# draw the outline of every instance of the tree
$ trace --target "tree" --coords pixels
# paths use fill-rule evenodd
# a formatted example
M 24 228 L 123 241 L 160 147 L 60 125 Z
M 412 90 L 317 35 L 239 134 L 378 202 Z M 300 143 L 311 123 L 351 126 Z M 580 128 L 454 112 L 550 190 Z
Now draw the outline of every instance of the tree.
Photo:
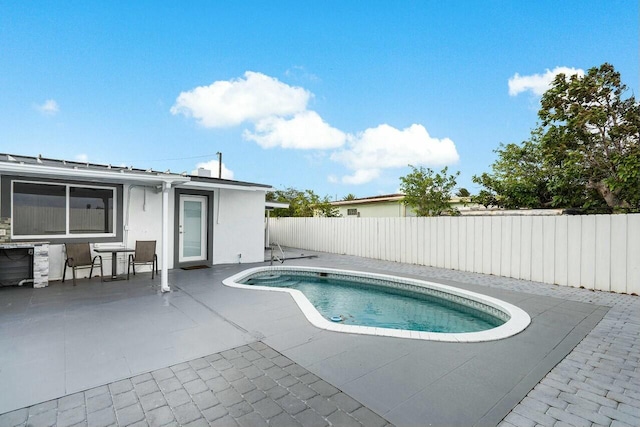
M 494 151 L 498 154 L 498 158 L 492 165 L 492 174 L 486 173 L 472 178 L 473 182 L 479 184 L 484 187 L 477 195 L 472 197 L 472 202 L 481 204 L 486 207 L 493 206 L 503 207 L 508 209 L 527 208 L 536 208 L 550 206 L 552 199 L 547 190 L 548 175 L 544 168 L 542 153 L 535 134 L 530 141 L 525 141 L 521 144 L 500 144 L 499 148 Z
M 445 214 L 454 215 L 458 214 L 457 210 L 450 206 L 451 193 L 456 185 L 456 179 L 460 172 L 453 175 L 448 175 L 448 169 L 446 166 L 440 173 L 436 173 L 431 169 L 422 167 L 418 168 L 408 165 L 412 168 L 412 172 L 405 176 L 400 178 L 401 182 L 400 189 L 405 195 L 403 203 L 414 208 L 418 216 L 437 216 Z
M 595 191 L 610 209 L 638 209 L 640 202 L 640 105 L 633 96 L 621 98 L 628 88 L 621 81 L 621 77 L 612 65 L 606 63 L 597 68 L 591 68 L 584 77 L 572 76 L 568 79 L 562 74 L 556 77 L 551 88 L 542 96 L 539 115 L 543 132 L 541 144 L 547 160 L 562 170 L 571 172 L 561 177 L 573 183 L 579 183 L 589 190 Z
M 468 189 L 464 188 L 459 188 L 457 192 L 455 194 L 457 197 L 464 198 L 470 197 L 471 195 Z
M 583 77 L 558 75 L 541 100 L 540 125 L 532 131 L 530 139 L 520 144 L 501 145 L 497 150 L 498 158 L 492 165 L 492 172 L 472 177 L 474 181 L 484 187 L 472 200 L 487 206 L 491 205 L 509 208 L 527 207 L 532 208 L 548 207 L 581 208 L 589 210 L 628 211 L 640 211 L 640 106 L 633 96 L 622 99 L 626 86 L 621 83 L 620 76 L 609 63 L 590 70 Z
M 307 190 L 301 191 L 294 188 L 289 188 L 267 193 L 266 200 L 280 202 L 289 204 L 289 209 L 278 209 L 273 211 L 272 216 L 279 217 L 310 217 L 314 216 L 333 217 L 340 216 L 338 209 L 330 204 L 330 200 L 328 196 L 321 197 L 311 190 Z
M 348 201 L 355 200 L 357 197 L 352 193 L 350 193 L 348 194 L 341 199 L 344 201 Z

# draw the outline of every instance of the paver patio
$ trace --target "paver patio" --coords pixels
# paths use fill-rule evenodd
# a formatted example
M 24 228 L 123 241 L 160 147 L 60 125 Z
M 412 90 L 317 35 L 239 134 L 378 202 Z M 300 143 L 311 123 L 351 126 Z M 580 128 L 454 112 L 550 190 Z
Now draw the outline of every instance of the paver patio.
M 141 425 L 162 425 L 146 412 L 141 398 L 158 391 L 140 395 L 133 381 L 152 375 L 161 394 L 155 394 L 159 418 L 184 425 L 229 420 L 229 409 L 237 404 L 236 422 L 253 426 L 271 420 L 272 425 L 284 425 L 282 414 L 294 415 L 289 421 L 307 425 L 330 423 L 337 425 L 361 421 L 365 426 L 390 421 L 398 425 L 497 425 L 557 425 L 568 424 L 639 425 L 640 385 L 638 370 L 640 298 L 425 267 L 320 253 L 317 259 L 287 260 L 285 264 L 300 264 L 394 273 L 443 282 L 504 299 L 528 311 L 534 320 L 530 328 L 518 336 L 493 343 L 466 344 L 434 343 L 390 338 L 346 335 L 319 330 L 309 325 L 288 295 L 225 288 L 220 281 L 249 265 L 218 266 L 209 270 L 172 271 L 169 282 L 177 284 L 171 294 L 159 295 L 152 281 L 139 277 L 135 281 L 103 284 L 96 280 L 79 282 L 76 288 L 56 283 L 47 289 L 0 289 L 0 409 L 0 425 L 26 423 L 25 413 L 44 421 L 56 401 L 56 424 L 67 425 L 85 414 L 80 423 L 108 425 L 110 413 L 115 414 L 113 425 L 123 425 L 141 415 L 135 410 L 117 411 L 139 405 L 145 415 Z M 216 371 L 231 387 L 215 391 L 214 378 L 202 379 L 199 368 L 225 358 L 226 350 L 255 351 L 254 345 L 267 354 L 260 359 L 243 361 L 232 372 L 262 372 L 260 383 L 271 379 L 285 393 L 256 407 L 255 378 L 224 378 L 224 370 Z M 328 413 L 334 390 L 354 405 Z M 220 403 L 204 409 L 198 405 L 200 393 L 212 393 Z M 275 360 L 297 367 L 300 373 L 283 375 Z M 173 373 L 174 378 L 156 379 L 156 372 Z M 215 419 L 204 410 L 219 407 L 214 414 L 226 413 Z M 221 398 L 216 393 L 232 389 L 236 392 Z M 258 360 L 274 361 L 275 369 Z M 87 414 L 101 411 L 102 418 Z

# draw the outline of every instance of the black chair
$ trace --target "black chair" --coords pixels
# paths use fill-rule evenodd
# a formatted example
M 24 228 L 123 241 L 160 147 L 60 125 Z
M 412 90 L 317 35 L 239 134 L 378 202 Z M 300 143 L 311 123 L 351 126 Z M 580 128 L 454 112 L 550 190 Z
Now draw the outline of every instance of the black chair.
M 91 251 L 89 243 L 65 243 L 66 259 L 64 267 L 62 281 L 64 284 L 67 267 L 72 268 L 73 285 L 76 286 L 76 269 L 81 268 L 90 268 L 89 280 L 92 276 L 93 269 L 97 259 L 99 259 L 101 282 L 103 278 L 102 262 L 102 258 L 99 254 L 91 258 Z
M 158 264 L 156 252 L 156 240 L 153 241 L 136 241 L 135 252 L 129 255 L 127 274 L 127 279 L 129 279 L 131 266 L 133 266 L 133 274 L 136 275 L 135 268 L 135 264 L 152 264 L 152 280 L 154 277 L 154 272 L 158 275 Z

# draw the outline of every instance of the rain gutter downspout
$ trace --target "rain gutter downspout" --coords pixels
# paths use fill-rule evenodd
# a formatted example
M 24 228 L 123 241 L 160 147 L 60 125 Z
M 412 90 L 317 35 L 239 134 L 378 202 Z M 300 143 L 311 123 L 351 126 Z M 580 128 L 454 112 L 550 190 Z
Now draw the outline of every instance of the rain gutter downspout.
M 164 181 L 162 187 L 162 255 L 161 278 L 161 292 L 170 292 L 171 290 L 168 281 L 168 270 L 169 248 L 169 195 L 173 181 Z

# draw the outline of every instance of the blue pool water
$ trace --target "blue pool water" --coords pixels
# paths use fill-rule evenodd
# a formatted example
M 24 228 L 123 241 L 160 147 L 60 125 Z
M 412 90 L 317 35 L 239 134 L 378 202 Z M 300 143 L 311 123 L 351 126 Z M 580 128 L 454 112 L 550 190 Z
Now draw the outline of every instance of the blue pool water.
M 410 291 L 406 291 L 372 284 L 364 284 L 343 279 L 291 274 L 256 277 L 247 279 L 243 284 L 296 289 L 302 292 L 316 308 L 320 314 L 328 320 L 340 318 L 342 324 L 431 332 L 451 333 L 476 332 L 494 328 L 504 323 L 501 319 L 477 309 L 443 299 Z

